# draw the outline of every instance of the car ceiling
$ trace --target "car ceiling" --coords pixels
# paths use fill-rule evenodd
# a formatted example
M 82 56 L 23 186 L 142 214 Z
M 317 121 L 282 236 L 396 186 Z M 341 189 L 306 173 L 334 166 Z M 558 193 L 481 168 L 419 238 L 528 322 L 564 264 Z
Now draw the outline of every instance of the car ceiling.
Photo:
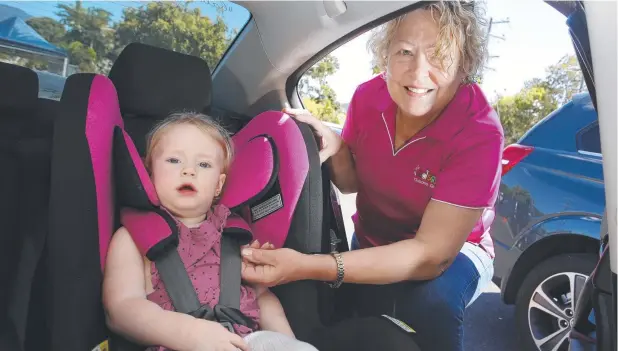
M 229 54 L 218 66 L 213 74 L 213 102 L 219 107 L 244 115 L 251 116 L 268 109 L 280 109 L 288 100 L 285 93 L 286 81 L 291 74 L 322 50 L 343 37 L 363 26 L 391 13 L 414 4 L 415 1 L 347 1 L 338 3 L 345 5 L 345 12 L 335 17 L 330 17 L 325 8 L 325 1 L 233 1 L 251 11 L 252 18 L 230 49 Z

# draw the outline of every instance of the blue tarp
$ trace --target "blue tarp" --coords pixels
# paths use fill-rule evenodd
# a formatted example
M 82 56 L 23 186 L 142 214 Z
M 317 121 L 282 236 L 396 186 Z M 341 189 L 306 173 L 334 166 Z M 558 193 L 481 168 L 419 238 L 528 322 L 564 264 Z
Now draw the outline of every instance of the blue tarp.
M 12 17 L 0 22 L 0 42 L 6 42 L 18 48 L 25 48 L 35 52 L 39 52 L 61 57 L 67 57 L 67 54 L 65 50 L 57 47 L 47 41 L 23 20 L 18 17 Z

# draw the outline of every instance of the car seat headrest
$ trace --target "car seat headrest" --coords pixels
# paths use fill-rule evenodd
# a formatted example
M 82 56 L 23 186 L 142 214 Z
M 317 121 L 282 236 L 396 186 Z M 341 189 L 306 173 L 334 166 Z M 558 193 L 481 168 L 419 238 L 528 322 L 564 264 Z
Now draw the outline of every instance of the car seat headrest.
M 39 83 L 37 74 L 31 69 L 11 64 L 0 62 L 0 108 L 12 110 L 19 110 L 26 109 L 31 110 L 36 109 L 38 97 Z
M 262 242 L 268 241 L 276 247 L 283 247 L 288 237 L 289 229 L 308 175 L 309 165 L 307 147 L 300 129 L 295 121 L 288 115 L 278 111 L 266 111 L 256 116 L 237 133 L 233 137 L 234 146 L 239 152 L 230 169 L 229 182 L 220 201 L 232 208 L 248 222 L 252 230 L 254 238 Z M 320 249 L 312 246 L 307 250 L 314 251 Z
M 198 57 L 184 54 L 140 43 L 132 43 L 125 47 L 111 68 L 109 75 L 117 90 L 120 106 L 122 113 L 156 118 L 184 110 L 203 112 L 210 108 L 212 79 L 210 70 L 206 62 Z
M 236 155 L 228 173 L 226 180 L 226 184 L 220 202 L 225 205 L 233 211 L 244 204 L 251 204 L 254 200 L 263 196 L 272 186 L 277 177 L 279 165 L 275 146 L 269 137 L 263 135 L 259 135 L 239 145 L 234 145 L 236 149 Z

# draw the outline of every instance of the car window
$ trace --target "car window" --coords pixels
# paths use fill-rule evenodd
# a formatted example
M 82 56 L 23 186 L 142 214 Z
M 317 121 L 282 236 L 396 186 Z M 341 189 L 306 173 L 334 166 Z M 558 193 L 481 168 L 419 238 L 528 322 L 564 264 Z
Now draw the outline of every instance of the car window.
M 601 148 L 599 127 L 597 123 L 582 130 L 579 134 L 578 146 L 578 150 L 588 152 L 601 154 Z
M 227 1 L 166 2 L 122 1 L 77 1 L 73 2 L 57 1 L 0 1 L 0 61 L 26 66 L 37 71 L 40 81 L 40 97 L 59 99 L 66 77 L 79 72 L 107 74 L 115 60 L 126 45 L 133 42 L 140 42 L 200 57 L 205 60 L 212 71 L 250 17 L 249 11 L 237 4 Z

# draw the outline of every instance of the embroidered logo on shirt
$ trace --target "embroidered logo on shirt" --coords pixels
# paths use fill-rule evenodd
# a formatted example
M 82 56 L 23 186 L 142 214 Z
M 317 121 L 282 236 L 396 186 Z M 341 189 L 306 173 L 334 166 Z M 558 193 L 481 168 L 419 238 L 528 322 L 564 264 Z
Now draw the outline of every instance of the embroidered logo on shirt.
M 431 173 L 432 172 L 428 169 L 427 169 L 423 171 L 419 164 L 414 170 L 414 181 L 420 184 L 427 186 L 432 189 L 436 187 L 435 186 L 437 179 L 435 175 Z

